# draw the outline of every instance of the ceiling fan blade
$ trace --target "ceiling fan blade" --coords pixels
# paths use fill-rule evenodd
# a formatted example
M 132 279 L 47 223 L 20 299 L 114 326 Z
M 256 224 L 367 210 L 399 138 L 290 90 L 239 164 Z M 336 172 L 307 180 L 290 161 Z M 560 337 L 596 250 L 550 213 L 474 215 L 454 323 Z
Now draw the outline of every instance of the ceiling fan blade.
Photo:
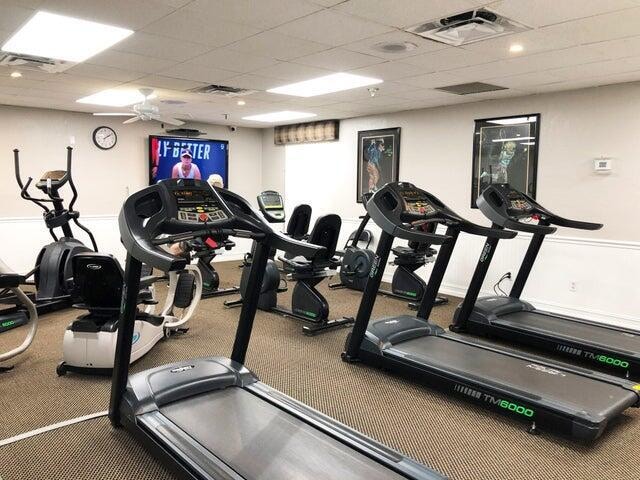
M 97 112 L 92 114 L 95 116 L 134 116 L 137 114 L 135 113 L 115 112 Z
M 129 119 L 124 121 L 123 124 L 130 124 L 136 122 L 140 120 L 140 117 L 136 116 L 133 117 Z
M 182 121 L 171 117 L 161 116 L 157 116 L 155 119 L 161 122 L 176 126 L 180 126 L 185 124 L 186 123 Z

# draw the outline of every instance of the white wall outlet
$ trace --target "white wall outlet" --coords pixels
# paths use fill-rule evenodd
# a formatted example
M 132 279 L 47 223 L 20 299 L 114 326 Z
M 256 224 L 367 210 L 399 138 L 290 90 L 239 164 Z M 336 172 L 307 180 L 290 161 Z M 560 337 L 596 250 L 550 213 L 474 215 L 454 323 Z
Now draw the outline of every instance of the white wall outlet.
M 572 292 L 576 292 L 577 286 L 577 282 L 573 281 L 571 281 L 569 285 L 569 291 Z
M 600 157 L 594 160 L 594 171 L 597 173 L 610 173 L 613 167 L 611 158 Z

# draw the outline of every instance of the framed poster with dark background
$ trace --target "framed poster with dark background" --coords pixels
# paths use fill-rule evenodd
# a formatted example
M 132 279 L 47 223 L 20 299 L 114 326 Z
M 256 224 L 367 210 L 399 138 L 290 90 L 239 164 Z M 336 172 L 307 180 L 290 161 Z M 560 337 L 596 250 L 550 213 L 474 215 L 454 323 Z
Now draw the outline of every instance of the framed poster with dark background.
M 473 157 L 471 199 L 471 208 L 477 208 L 476 200 L 481 192 L 489 185 L 493 183 L 506 183 L 534 198 L 536 197 L 537 172 L 540 120 L 540 113 L 505 117 L 475 120 L 475 126 L 473 142 Z
M 389 182 L 399 180 L 400 129 L 400 127 L 365 131 L 358 131 L 358 157 L 357 180 L 357 202 L 361 203 L 363 193 L 373 193 Z

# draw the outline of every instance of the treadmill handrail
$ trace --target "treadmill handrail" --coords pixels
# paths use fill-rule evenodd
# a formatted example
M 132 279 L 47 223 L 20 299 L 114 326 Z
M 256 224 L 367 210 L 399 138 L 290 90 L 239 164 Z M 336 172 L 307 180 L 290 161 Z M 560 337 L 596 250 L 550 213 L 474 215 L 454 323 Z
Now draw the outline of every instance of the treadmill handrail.
M 517 236 L 517 232 L 516 231 L 487 227 L 477 224 L 470 222 L 466 221 L 460 225 L 460 230 L 463 232 L 474 235 L 483 236 L 488 238 L 509 239 L 513 238 Z
M 547 225 L 537 224 L 527 224 L 516 220 L 508 219 L 504 219 L 504 227 L 508 229 L 518 231 L 535 234 L 545 235 L 553 233 L 558 229 Z
M 552 224 L 555 225 L 568 228 L 584 230 L 597 230 L 601 229 L 605 225 L 598 223 L 588 222 L 569 219 L 555 215 L 550 216 L 552 217 L 547 217 L 547 221 Z
M 415 241 L 421 243 L 427 243 L 437 245 L 441 245 L 446 243 L 451 240 L 450 236 L 415 230 L 414 228 L 409 227 L 402 225 L 396 225 L 394 229 L 393 236 L 399 238 L 410 241 Z M 419 224 L 436 223 L 441 223 L 443 219 L 436 218 L 423 221 Z

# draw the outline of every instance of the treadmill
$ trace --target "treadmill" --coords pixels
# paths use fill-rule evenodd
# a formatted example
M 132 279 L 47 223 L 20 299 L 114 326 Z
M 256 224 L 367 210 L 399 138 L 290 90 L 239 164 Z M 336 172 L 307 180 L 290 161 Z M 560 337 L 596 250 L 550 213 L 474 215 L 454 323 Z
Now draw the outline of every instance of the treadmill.
M 627 380 L 517 352 L 448 331 L 428 321 L 439 288 L 460 232 L 483 236 L 493 239 L 515 237 L 515 232 L 475 225 L 459 216 L 431 194 L 406 182 L 393 182 L 376 192 L 366 206 L 371 218 L 382 230 L 373 267 L 362 298 L 353 330 L 347 341 L 343 361 L 362 362 L 396 372 L 528 423 L 530 433 L 547 430 L 581 441 L 590 441 L 600 436 L 610 421 L 629 407 L 639 405 L 640 386 Z M 383 318 L 369 323 L 377 291 L 395 237 L 441 245 L 427 288 L 416 316 L 404 315 Z M 423 227 L 439 223 L 447 228 L 445 235 L 425 232 Z M 491 252 L 485 247 L 481 256 L 488 257 Z
M 492 184 L 483 191 L 477 201 L 478 208 L 493 222 L 494 228 L 503 228 L 533 234 L 530 243 L 509 295 L 478 298 L 480 287 L 485 277 L 498 241 L 497 237 L 488 239 L 484 247 L 490 251 L 486 259 L 480 259 L 475 272 L 473 283 L 462 304 L 458 307 L 452 329 L 458 331 L 493 336 L 563 355 L 626 378 L 640 376 L 640 332 L 619 327 L 610 326 L 583 319 L 538 310 L 520 297 L 546 235 L 554 233 L 557 226 L 583 230 L 599 230 L 602 225 L 563 218 L 550 212 L 530 197 L 506 184 Z
M 322 247 L 294 240 L 272 230 L 242 198 L 225 189 L 212 189 L 206 182 L 190 179 L 171 179 L 148 187 L 130 196 L 125 202 L 119 217 L 120 232 L 127 254 L 122 310 L 119 326 L 109 416 L 113 426 L 126 428 L 182 479 L 246 479 L 310 480 L 325 479 L 398 480 L 402 479 L 443 480 L 441 475 L 399 454 L 260 382 L 243 364 L 249 342 L 261 284 L 270 248 L 277 248 L 313 258 L 323 251 Z M 160 247 L 167 244 L 208 235 L 221 242 L 229 236 L 253 239 L 256 244 L 246 296 L 243 302 L 231 358 L 215 357 L 186 360 L 154 368 L 129 376 L 128 372 L 141 263 L 167 271 L 181 270 L 187 260 L 172 255 Z

